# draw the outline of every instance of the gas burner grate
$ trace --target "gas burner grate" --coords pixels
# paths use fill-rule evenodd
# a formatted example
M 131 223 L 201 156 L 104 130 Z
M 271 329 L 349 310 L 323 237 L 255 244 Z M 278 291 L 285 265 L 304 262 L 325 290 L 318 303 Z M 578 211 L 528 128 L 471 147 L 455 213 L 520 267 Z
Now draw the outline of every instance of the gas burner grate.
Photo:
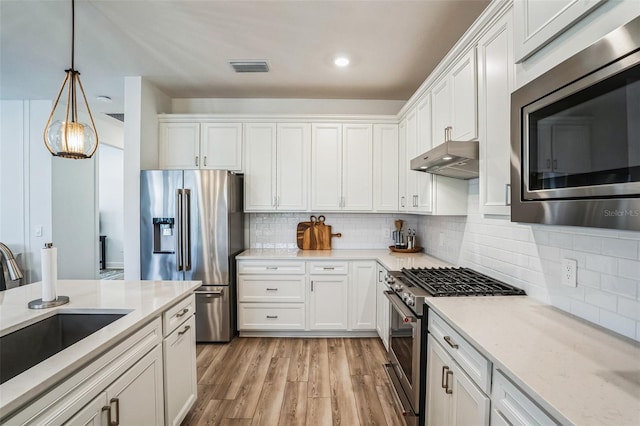
M 498 296 L 503 295 L 526 295 L 525 291 L 492 278 L 468 268 L 416 268 L 408 269 L 402 268 L 402 275 L 414 285 L 421 287 L 436 297 L 443 296 L 483 296 L 494 295 Z

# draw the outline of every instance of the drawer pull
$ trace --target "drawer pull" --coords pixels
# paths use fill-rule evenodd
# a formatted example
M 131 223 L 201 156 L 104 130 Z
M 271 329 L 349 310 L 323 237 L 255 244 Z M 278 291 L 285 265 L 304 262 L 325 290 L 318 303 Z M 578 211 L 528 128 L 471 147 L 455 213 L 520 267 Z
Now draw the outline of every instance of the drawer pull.
M 276 315 L 266 315 L 266 318 L 269 319 L 276 319 L 279 317 Z
M 185 308 L 180 311 L 180 312 L 176 314 L 176 317 L 179 318 L 183 316 L 190 311 L 189 310 L 188 308 Z
M 335 267 L 323 267 L 323 270 L 335 270 Z
M 107 413 L 107 425 L 110 426 L 113 424 L 111 413 L 111 407 L 109 406 L 103 406 L 102 408 L 102 412 L 106 411 Z
M 278 291 L 278 288 L 266 288 L 266 291 Z
M 114 403 L 115 403 L 115 414 L 116 420 L 111 422 L 110 421 L 110 426 L 117 426 L 121 423 L 119 423 L 120 418 L 119 409 L 119 398 L 112 398 L 109 403 L 109 407 L 110 406 Z
M 269 266 L 265 268 L 268 270 L 278 270 L 278 267 L 276 266 Z
M 450 336 L 444 336 L 444 339 L 446 343 L 448 343 L 449 346 L 454 349 L 458 349 L 459 347 L 459 345 L 454 342 L 451 338 Z
M 178 332 L 178 336 L 182 336 L 183 335 L 190 329 L 190 327 L 188 324 L 182 331 Z

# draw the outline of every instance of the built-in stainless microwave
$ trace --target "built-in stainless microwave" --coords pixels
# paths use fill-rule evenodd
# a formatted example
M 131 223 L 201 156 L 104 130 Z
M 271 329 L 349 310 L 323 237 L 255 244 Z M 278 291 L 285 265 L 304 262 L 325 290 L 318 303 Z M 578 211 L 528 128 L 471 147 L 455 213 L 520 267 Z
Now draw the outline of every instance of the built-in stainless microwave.
M 511 135 L 511 221 L 520 222 L 640 230 L 640 17 L 638 17 L 519 89 L 512 94 Z

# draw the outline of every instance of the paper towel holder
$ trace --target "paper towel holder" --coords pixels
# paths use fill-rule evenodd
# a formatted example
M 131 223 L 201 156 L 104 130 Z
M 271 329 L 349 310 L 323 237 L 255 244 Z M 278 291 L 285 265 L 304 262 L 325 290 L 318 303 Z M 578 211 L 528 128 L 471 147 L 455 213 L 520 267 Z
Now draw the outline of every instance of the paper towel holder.
M 69 303 L 70 300 L 68 296 L 58 296 L 54 299 L 49 301 L 45 301 L 41 298 L 28 302 L 28 309 L 43 309 L 50 308 L 62 305 Z M 45 249 L 49 249 L 53 247 L 53 243 L 45 243 Z

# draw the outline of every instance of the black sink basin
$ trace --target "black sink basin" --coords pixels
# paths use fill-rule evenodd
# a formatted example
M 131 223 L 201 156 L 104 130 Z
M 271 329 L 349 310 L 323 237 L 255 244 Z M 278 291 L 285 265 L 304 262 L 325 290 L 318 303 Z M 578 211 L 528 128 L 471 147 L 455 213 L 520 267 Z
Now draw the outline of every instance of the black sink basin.
M 81 313 L 60 313 L 4 336 L 0 337 L 0 384 L 5 382 L 88 336 L 126 315 L 125 313 L 110 314 L 100 313 L 93 314 Z

